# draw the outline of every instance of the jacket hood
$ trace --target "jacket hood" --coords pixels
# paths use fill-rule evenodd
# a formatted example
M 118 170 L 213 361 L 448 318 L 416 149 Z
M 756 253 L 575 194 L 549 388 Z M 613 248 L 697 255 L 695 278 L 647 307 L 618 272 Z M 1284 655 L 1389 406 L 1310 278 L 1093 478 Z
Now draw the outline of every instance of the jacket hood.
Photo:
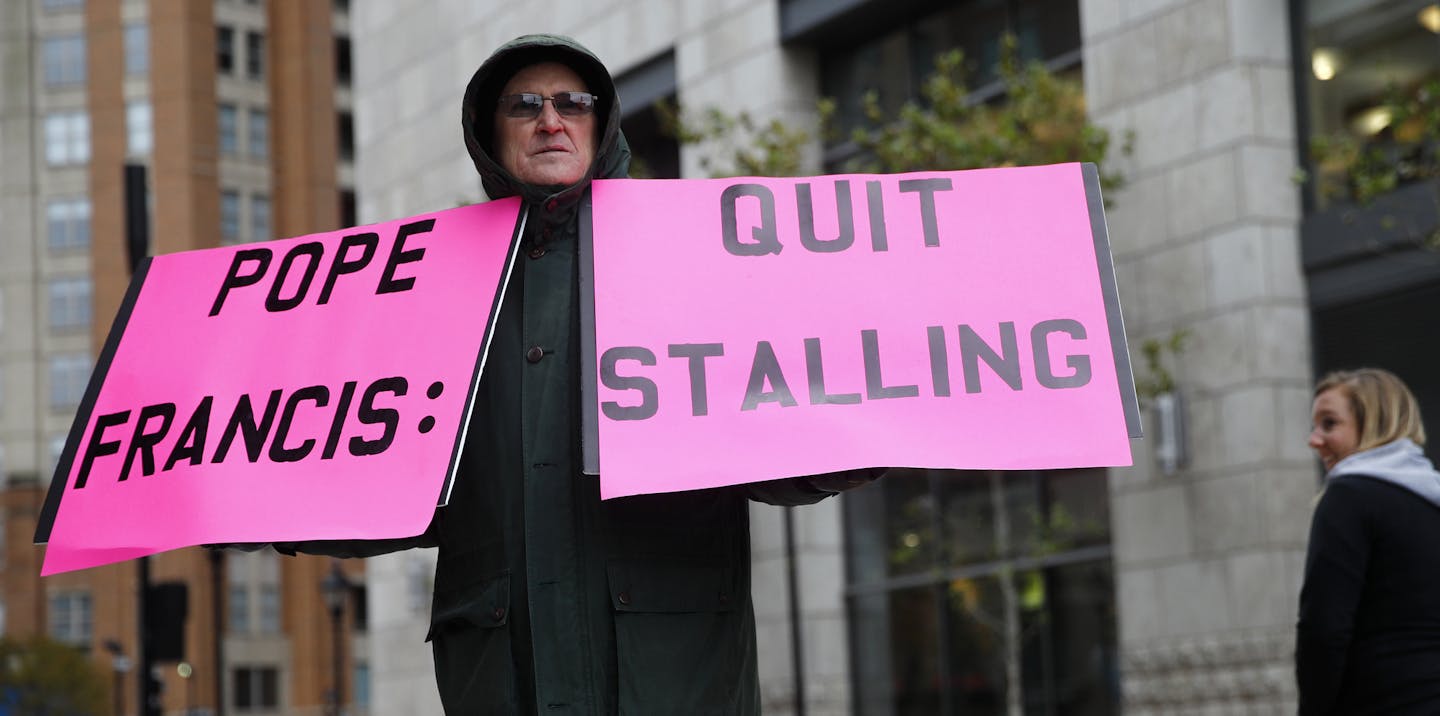
M 1440 475 L 1419 446 L 1407 438 L 1402 438 L 1381 446 L 1353 454 L 1339 461 L 1327 476 L 1327 480 L 1348 475 L 1364 476 L 1389 482 L 1401 486 L 1440 508 Z
M 620 107 L 613 80 L 608 71 L 596 56 L 573 39 L 555 35 L 526 35 L 515 39 L 500 47 L 476 70 L 467 87 L 462 104 L 462 123 L 465 142 L 488 197 L 492 199 L 518 195 L 527 202 L 544 208 L 547 213 L 569 214 L 593 178 L 617 178 L 626 176 L 631 153 L 620 129 Z M 597 117 L 601 122 L 594 161 L 584 177 L 571 186 L 534 186 L 522 183 L 501 166 L 493 157 L 494 109 L 505 84 L 519 69 L 541 62 L 558 62 L 571 68 L 584 80 L 590 92 L 597 95 Z

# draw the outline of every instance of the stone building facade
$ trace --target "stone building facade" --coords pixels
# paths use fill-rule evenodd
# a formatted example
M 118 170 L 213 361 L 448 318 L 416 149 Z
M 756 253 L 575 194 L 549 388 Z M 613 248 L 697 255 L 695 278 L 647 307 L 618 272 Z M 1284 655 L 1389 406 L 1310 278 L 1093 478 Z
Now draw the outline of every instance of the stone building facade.
M 1424 340 L 1357 347 L 1369 316 L 1405 324 L 1428 320 L 1418 306 L 1438 285 L 1435 255 L 1417 250 L 1412 235 L 1357 236 L 1332 215 L 1353 210 L 1320 196 L 1303 172 L 1322 173 L 1302 148 L 1320 131 L 1356 131 L 1352 116 L 1380 94 L 1381 74 L 1403 84 L 1440 71 L 1426 2 L 1377 0 L 1134 0 L 907 2 L 781 0 L 552 2 L 541 5 L 457 1 L 356 4 L 358 188 L 362 221 L 374 221 L 478 199 L 481 191 L 459 141 L 458 100 L 467 77 L 495 46 L 523 32 L 571 34 L 596 51 L 618 78 L 627 131 L 646 164 L 686 177 L 704 176 L 700 148 L 666 145 L 647 107 L 657 98 L 814 126 L 817 98 L 855 99 L 856 88 L 914 97 L 920 55 L 959 45 L 984 55 L 1001 29 L 1019 33 L 1035 58 L 1082 77 L 1090 116 L 1117 136 L 1133 135 L 1134 153 L 1120 159 L 1128 184 L 1110 197 L 1109 228 L 1135 367 L 1146 370 L 1139 346 L 1183 334 L 1182 349 L 1164 360 L 1183 397 L 1183 446 L 1166 465 L 1157 457 L 1152 410 L 1145 413 L 1152 439 L 1134 441 L 1135 464 L 1098 479 L 1104 537 L 1055 561 L 931 565 L 941 582 L 887 571 L 867 583 L 874 547 L 923 539 L 894 526 L 893 504 L 940 511 L 965 503 L 941 475 L 906 475 L 835 501 L 791 512 L 758 505 L 752 509 L 761 677 L 767 713 L 796 713 L 800 693 L 808 714 L 991 712 L 994 695 L 958 683 L 985 672 L 964 673 L 966 615 L 935 600 L 1013 571 L 1036 569 L 1051 598 L 1096 609 L 1096 630 L 1056 630 L 1076 615 L 1046 606 L 1050 646 L 1016 646 L 1047 668 L 1025 667 L 1024 705 L 1043 713 L 1280 713 L 1294 711 L 1293 631 L 1309 514 L 1321 475 L 1306 446 L 1311 379 L 1317 371 L 1361 362 L 1395 367 L 1435 413 L 1435 383 L 1412 363 Z M 411 607 L 375 616 L 375 700 L 382 711 L 400 707 L 423 672 L 423 607 L 397 596 Z M 370 571 L 375 597 L 422 594 L 430 556 L 414 552 L 376 560 Z M 947 634 L 917 647 L 902 625 L 909 610 L 934 610 Z M 1331 45 L 1344 49 L 1356 70 L 1331 85 L 1310 64 Z M 806 149 L 811 172 L 823 173 L 846 149 L 817 142 Z M 1086 565 L 1100 585 L 1080 589 L 1061 577 L 1066 565 Z M 902 657 L 919 660 L 929 687 L 903 685 Z M 1067 483 L 1043 476 L 1009 476 L 1005 491 L 1029 479 L 1048 495 Z M 1390 49 L 1415 45 L 1400 74 L 1385 75 Z M 1415 201 L 1418 231 L 1435 225 L 1434 213 Z M 932 485 L 929 497 L 892 486 L 908 479 Z M 1360 247 L 1368 241 L 1399 248 L 1400 257 Z M 792 556 L 799 576 L 793 595 L 786 577 Z M 1059 692 L 1083 688 L 1093 693 L 1080 701 Z M 1101 664 L 1080 675 L 1085 659 Z

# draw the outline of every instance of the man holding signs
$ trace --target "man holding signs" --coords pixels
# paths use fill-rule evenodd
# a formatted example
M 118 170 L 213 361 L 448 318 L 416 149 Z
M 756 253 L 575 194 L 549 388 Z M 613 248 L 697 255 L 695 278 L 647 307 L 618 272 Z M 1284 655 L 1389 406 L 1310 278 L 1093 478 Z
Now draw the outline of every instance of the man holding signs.
M 512 271 L 479 387 L 453 494 L 424 535 L 404 540 L 278 544 L 280 550 L 360 557 L 415 546 L 439 546 L 431 629 L 438 685 L 447 713 L 700 713 L 759 714 L 754 619 L 750 597 L 749 498 L 777 504 L 806 504 L 874 478 L 879 471 L 848 472 L 708 490 L 630 497 L 601 502 L 599 479 L 581 473 L 581 366 L 578 248 L 580 209 L 594 178 L 622 178 L 628 173 L 629 151 L 619 126 L 621 115 L 612 78 L 596 57 L 566 37 L 525 36 L 503 46 L 481 66 L 467 86 L 462 113 L 465 141 L 490 198 L 521 196 L 528 212 L 520 259 Z

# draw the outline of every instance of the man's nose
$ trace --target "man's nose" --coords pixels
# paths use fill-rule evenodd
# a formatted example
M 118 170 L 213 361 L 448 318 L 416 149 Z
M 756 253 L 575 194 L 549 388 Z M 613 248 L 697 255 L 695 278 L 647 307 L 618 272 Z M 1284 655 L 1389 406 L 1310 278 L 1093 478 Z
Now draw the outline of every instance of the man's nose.
M 1319 434 L 1319 429 L 1317 428 L 1312 430 L 1308 437 L 1308 445 L 1313 449 L 1318 449 L 1323 446 L 1323 440 Z
M 539 116 L 537 119 L 537 126 L 541 131 L 550 132 L 558 132 L 563 126 L 560 115 L 554 108 L 552 101 L 543 101 L 542 108 Z

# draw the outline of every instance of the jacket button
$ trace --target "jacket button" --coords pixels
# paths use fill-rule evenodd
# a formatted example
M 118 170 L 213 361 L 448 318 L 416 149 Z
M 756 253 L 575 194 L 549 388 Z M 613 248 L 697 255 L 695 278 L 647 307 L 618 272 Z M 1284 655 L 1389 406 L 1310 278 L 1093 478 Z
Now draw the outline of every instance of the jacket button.
M 504 619 L 506 611 L 504 607 L 496 607 L 493 611 L 493 617 L 496 622 L 500 621 Z
M 729 599 L 728 594 L 722 593 L 718 595 L 718 600 L 719 604 L 723 606 L 729 604 Z
M 528 253 L 529 258 L 534 259 L 538 259 L 545 255 L 548 251 L 543 247 L 538 246 L 530 249 Z
M 539 346 L 533 346 L 528 349 L 525 355 L 525 359 L 532 364 L 541 361 L 544 356 L 544 350 Z
M 618 593 L 617 598 L 620 604 L 625 605 L 629 605 L 631 601 L 629 593 L 626 591 L 622 591 Z

